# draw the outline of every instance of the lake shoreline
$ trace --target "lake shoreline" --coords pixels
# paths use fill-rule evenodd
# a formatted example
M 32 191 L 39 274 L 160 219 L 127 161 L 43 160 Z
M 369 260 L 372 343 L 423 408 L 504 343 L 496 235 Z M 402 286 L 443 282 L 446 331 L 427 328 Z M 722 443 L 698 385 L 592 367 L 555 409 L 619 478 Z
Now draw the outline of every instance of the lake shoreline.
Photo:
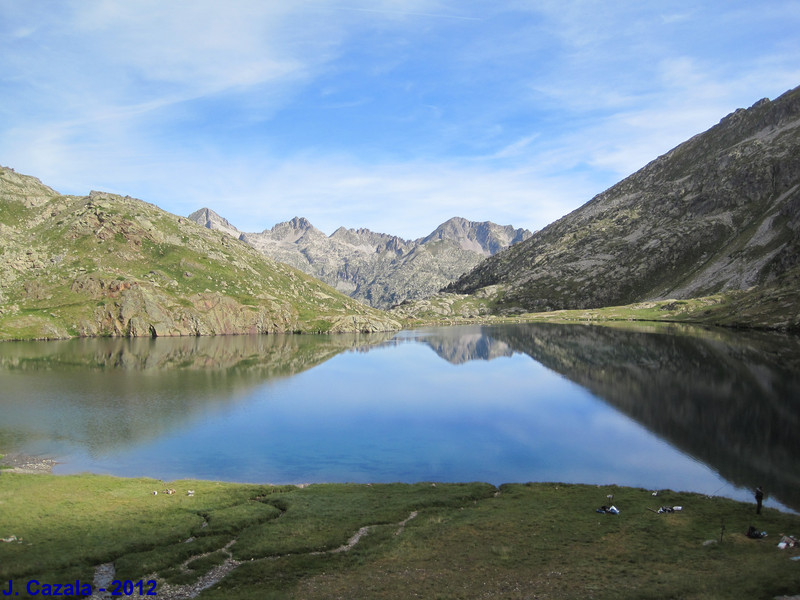
M 0 453 L 0 472 L 4 471 L 9 472 L 27 474 L 53 474 L 53 468 L 58 462 L 51 458 L 34 456 L 16 452 L 9 452 L 7 453 Z
M 79 473 L 54 473 L 53 469 L 60 462 L 52 458 L 15 452 L 0 453 L 0 473 L 13 473 L 27 475 L 51 475 L 61 478 L 67 478 L 82 474 L 103 477 L 109 477 L 120 480 L 131 480 L 144 478 L 159 479 L 148 475 L 140 476 L 129 476 L 87 471 Z M 346 482 L 328 481 L 292 483 L 241 481 L 209 478 L 207 479 L 188 476 L 167 480 L 158 480 L 166 483 L 190 480 L 217 484 L 251 486 L 260 485 L 275 487 L 294 487 L 300 489 L 313 485 L 343 485 L 362 486 L 383 485 L 388 482 Z M 641 486 L 610 483 L 543 481 L 532 482 L 509 481 L 499 484 L 486 483 L 498 489 L 504 485 L 522 485 L 530 483 L 549 484 L 581 485 L 602 487 L 607 486 L 615 486 L 621 489 L 641 489 Z M 768 502 L 766 506 L 785 514 L 800 515 L 798 511 L 781 503 Z M 423 483 L 438 483 L 444 485 L 456 485 L 468 483 L 444 481 L 439 482 L 418 481 L 414 482 L 396 482 L 408 485 Z M 710 495 L 694 490 L 684 490 L 683 493 L 695 494 L 711 498 L 718 497 L 716 493 Z M 747 503 L 744 499 L 721 495 L 737 502 Z

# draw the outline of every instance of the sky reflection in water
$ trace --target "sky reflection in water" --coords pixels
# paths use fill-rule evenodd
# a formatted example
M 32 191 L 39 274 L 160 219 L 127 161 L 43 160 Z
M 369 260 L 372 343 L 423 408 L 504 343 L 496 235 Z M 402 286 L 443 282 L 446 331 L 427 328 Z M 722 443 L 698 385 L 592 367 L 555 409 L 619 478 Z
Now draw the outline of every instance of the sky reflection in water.
M 130 369 L 105 366 L 100 369 L 0 369 L 4 421 L 0 429 L 0 448 L 59 457 L 58 474 L 88 471 L 126 476 L 150 476 L 167 480 L 185 477 L 253 482 L 292 483 L 310 482 L 483 481 L 494 483 L 536 481 L 586 482 L 697 491 L 749 500 L 752 494 L 741 483 L 731 484 L 718 474 L 719 466 L 707 466 L 570 379 L 581 380 L 581 376 L 567 376 L 534 360 L 536 344 L 519 351 L 514 339 L 537 340 L 537 330 L 504 330 L 502 335 L 485 335 L 493 330 L 473 327 L 405 332 L 388 341 L 356 351 L 354 342 L 289 373 L 268 376 L 230 361 L 221 369 Z M 571 363 L 562 349 L 546 345 L 554 360 Z M 310 352 L 317 340 L 307 339 L 291 352 Z M 590 377 L 599 377 L 607 368 L 595 365 Z M 245 357 L 265 351 L 246 348 L 239 353 Z M 154 344 L 178 344 L 169 340 L 156 340 Z

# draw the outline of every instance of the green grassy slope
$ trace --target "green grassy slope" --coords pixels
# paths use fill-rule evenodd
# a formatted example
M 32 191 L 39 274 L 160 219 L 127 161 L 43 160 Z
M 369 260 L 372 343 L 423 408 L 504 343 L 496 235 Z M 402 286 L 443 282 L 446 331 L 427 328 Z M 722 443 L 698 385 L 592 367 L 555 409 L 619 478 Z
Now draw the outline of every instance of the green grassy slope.
M 353 300 L 297 270 L 266 258 L 245 244 L 136 199 L 94 192 L 88 197 L 62 196 L 34 179 L 0 167 L 0 339 L 61 338 L 79 336 L 149 336 L 284 332 L 375 331 L 399 328 L 385 314 Z

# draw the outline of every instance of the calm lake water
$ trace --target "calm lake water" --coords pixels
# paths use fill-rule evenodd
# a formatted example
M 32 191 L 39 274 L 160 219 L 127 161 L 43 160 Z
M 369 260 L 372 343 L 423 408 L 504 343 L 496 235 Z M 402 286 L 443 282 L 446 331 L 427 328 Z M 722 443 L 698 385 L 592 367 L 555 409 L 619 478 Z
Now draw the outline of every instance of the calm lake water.
M 465 481 L 508 482 L 551 481 L 630 485 L 654 489 L 668 488 L 752 500 L 751 488 L 762 484 L 772 506 L 800 510 L 800 342 L 796 336 L 735 333 L 673 327 L 638 329 L 528 324 L 427 329 L 382 335 L 298 336 L 251 336 L 141 340 L 111 339 L 0 344 L 0 450 L 56 458 L 56 473 L 92 472 L 165 479 L 196 478 L 269 483 Z

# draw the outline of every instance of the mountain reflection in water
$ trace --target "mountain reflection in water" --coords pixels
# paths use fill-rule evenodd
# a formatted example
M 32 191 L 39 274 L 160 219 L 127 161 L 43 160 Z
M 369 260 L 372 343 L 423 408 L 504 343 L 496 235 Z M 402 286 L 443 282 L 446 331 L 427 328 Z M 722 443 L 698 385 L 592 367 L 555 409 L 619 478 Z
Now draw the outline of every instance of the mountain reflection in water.
M 547 324 L 483 327 L 478 331 L 443 330 L 420 338 L 444 359 L 457 364 L 469 359 L 487 360 L 519 351 L 580 385 L 645 426 L 648 430 L 717 471 L 723 478 L 741 487 L 765 486 L 786 505 L 800 511 L 800 340 L 797 336 L 772 333 L 710 330 L 674 325 L 613 327 Z
M 34 454 L 59 454 L 66 443 L 87 448 L 90 455 L 100 455 L 165 435 L 188 426 L 203 415 L 245 398 L 251 390 L 269 381 L 291 376 L 312 368 L 344 351 L 380 343 L 392 334 L 341 334 L 327 336 L 277 335 L 194 337 L 147 339 L 78 339 L 48 342 L 19 342 L 0 344 L 0 451 L 23 451 Z
M 440 328 L 379 335 L 298 336 L 248 336 L 143 340 L 104 339 L 0 344 L 0 450 L 52 456 L 61 461 L 55 472 L 96 471 L 116 474 L 279 482 L 464 480 L 505 481 L 554 480 L 667 487 L 712 493 L 727 482 L 743 490 L 762 484 L 770 497 L 800 511 L 800 378 L 800 340 L 792 336 L 706 330 L 672 326 L 621 328 L 575 325 L 529 324 Z M 443 360 L 433 359 L 427 345 Z

